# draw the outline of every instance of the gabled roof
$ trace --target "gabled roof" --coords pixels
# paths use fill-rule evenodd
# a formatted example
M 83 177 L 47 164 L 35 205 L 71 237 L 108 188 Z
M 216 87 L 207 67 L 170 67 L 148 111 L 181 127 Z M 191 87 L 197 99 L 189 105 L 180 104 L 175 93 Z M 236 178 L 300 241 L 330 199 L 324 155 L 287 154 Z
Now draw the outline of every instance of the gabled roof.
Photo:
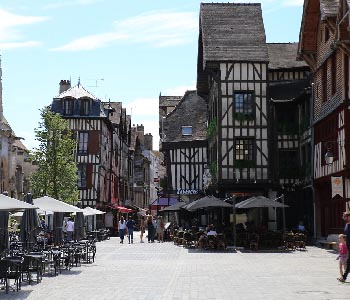
M 207 61 L 268 61 L 268 55 L 266 45 L 266 39 L 263 21 L 262 17 L 261 4 L 225 3 L 201 3 L 200 14 L 200 32 L 203 38 L 198 42 L 203 44 L 203 52 L 204 68 Z
M 75 86 L 70 88 L 66 91 L 63 92 L 53 99 L 51 106 L 51 111 L 63 115 L 63 99 L 71 99 L 74 103 L 73 107 L 73 111 L 71 115 L 67 115 L 66 117 L 73 118 L 91 118 L 93 117 L 106 118 L 107 114 L 104 107 L 102 102 L 97 98 L 89 92 L 79 83 Z M 91 110 L 89 115 L 81 115 L 82 107 L 81 99 L 91 99 Z
M 268 67 L 270 70 L 277 69 L 286 69 L 295 68 L 308 67 L 305 61 L 297 61 L 298 43 L 268 43 L 267 46 L 269 57 L 269 63 Z
M 84 98 L 97 99 L 97 98 L 85 89 L 81 84 L 78 84 L 65 91 L 56 97 L 58 99 L 60 99 L 68 97 L 76 99 Z
M 209 66 L 213 66 L 217 68 L 217 63 L 224 61 L 235 61 L 268 62 L 268 56 L 264 26 L 262 17 L 261 4 L 235 3 L 202 3 L 200 10 L 200 17 L 198 47 L 197 68 L 197 91 L 200 95 L 208 93 L 208 70 Z
M 163 128 L 165 136 L 162 142 L 165 143 L 178 142 L 206 140 L 207 138 L 206 130 L 207 112 L 207 105 L 204 99 L 198 95 L 196 91 L 187 91 L 183 97 L 174 110 L 167 115 L 165 120 L 163 123 Z M 192 126 L 192 136 L 182 136 L 182 126 Z

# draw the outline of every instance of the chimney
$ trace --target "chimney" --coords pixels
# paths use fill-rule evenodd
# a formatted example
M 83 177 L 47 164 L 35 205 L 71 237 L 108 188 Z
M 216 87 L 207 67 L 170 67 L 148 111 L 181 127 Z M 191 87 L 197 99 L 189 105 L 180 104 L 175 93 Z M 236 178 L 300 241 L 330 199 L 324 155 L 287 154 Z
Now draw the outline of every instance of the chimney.
M 70 88 L 71 88 L 71 85 L 69 80 L 61 80 L 59 84 L 59 94 L 60 94 L 66 91 Z
M 153 137 L 151 133 L 149 133 L 145 135 L 144 138 L 144 143 L 145 149 L 152 151 L 153 149 Z
M 144 135 L 144 127 L 141 123 L 141 125 L 137 124 L 136 131 L 137 131 L 137 135 L 140 141 L 141 145 L 144 145 L 145 144 Z

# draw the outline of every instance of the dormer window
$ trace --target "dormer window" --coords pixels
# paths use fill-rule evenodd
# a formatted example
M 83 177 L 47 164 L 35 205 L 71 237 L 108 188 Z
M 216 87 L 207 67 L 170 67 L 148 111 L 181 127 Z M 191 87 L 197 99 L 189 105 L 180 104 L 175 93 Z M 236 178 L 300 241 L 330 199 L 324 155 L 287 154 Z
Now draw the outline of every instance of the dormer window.
M 85 116 L 89 115 L 91 110 L 91 106 L 90 103 L 91 103 L 89 99 L 84 99 L 82 100 L 81 101 L 81 115 L 85 115 Z
M 192 136 L 192 126 L 182 126 L 182 135 L 185 136 Z
M 72 115 L 73 113 L 73 109 L 74 103 L 72 99 L 65 99 L 63 104 L 64 108 L 63 106 L 63 111 L 64 115 Z

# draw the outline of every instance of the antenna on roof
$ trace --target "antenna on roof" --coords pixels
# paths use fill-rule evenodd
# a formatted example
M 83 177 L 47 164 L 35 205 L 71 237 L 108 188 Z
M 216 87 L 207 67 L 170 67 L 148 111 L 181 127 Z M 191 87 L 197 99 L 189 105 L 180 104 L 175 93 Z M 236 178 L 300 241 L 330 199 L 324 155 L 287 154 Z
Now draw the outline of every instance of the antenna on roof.
M 78 82 L 78 88 L 80 85 L 80 77 L 79 75 Z

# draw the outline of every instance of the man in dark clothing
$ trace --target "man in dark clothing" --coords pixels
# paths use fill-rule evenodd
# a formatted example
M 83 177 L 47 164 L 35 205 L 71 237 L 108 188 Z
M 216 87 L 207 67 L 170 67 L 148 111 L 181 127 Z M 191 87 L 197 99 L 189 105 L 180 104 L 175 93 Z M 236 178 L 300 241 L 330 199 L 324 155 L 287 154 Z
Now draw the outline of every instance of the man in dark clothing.
M 130 245 L 130 242 L 133 243 L 133 234 L 135 223 L 135 222 L 130 216 L 126 224 L 126 225 L 128 232 L 128 239 Z
M 344 230 L 344 233 L 346 237 L 346 245 L 349 252 L 350 248 L 350 212 L 344 212 L 343 214 L 343 218 L 346 223 Z M 345 271 L 342 277 L 341 277 L 337 279 L 341 282 L 345 282 L 347 278 L 347 276 L 350 271 L 350 256 L 348 251 L 347 264 L 347 266 Z

